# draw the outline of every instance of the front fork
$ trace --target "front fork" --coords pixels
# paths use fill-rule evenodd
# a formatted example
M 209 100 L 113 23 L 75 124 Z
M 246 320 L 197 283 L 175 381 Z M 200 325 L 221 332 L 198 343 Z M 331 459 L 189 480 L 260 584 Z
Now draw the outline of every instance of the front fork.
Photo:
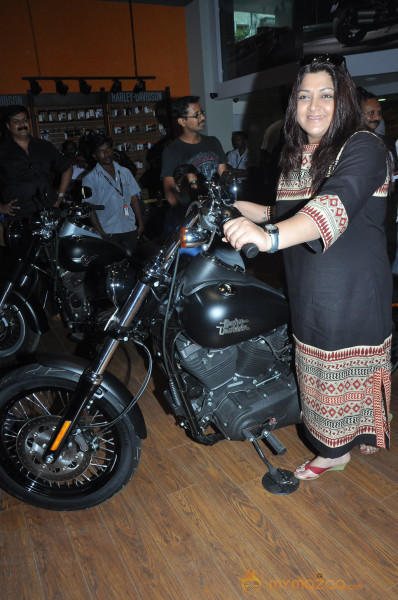
M 67 407 L 66 411 L 55 430 L 43 455 L 44 462 L 51 464 L 57 460 L 68 442 L 81 415 L 86 407 L 91 405 L 93 396 L 101 385 L 105 371 L 119 344 L 127 334 L 127 330 L 142 304 L 151 288 L 146 284 L 138 282 L 127 299 L 118 316 L 118 330 L 114 333 L 114 337 L 108 336 L 93 359 L 83 372 L 78 382 L 77 387 L 70 402 Z

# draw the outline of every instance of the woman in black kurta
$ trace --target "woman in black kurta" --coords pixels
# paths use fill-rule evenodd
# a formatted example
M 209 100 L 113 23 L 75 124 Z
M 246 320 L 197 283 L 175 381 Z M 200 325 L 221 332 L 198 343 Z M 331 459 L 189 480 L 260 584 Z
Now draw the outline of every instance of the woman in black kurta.
M 308 202 L 310 184 L 308 173 L 314 146 L 304 146 L 302 169 L 286 178 L 282 177 L 279 185 L 276 212 L 278 220 L 294 211 L 300 210 L 316 222 L 322 237 L 318 240 L 283 250 L 296 346 L 296 364 L 307 436 L 319 452 L 330 457 L 340 456 L 359 443 L 385 447 L 388 443 L 388 428 L 383 396 L 389 389 L 389 337 L 391 333 L 391 269 L 387 254 L 383 222 L 386 210 L 386 159 L 384 149 L 376 135 L 368 132 L 359 132 L 351 137 L 343 147 L 331 176 L 314 199 Z
M 322 56 L 301 69 L 290 101 L 285 128 L 287 144 L 282 155 L 282 174 L 278 188 L 276 214 L 279 231 L 279 248 L 283 248 L 296 351 L 296 364 L 306 435 L 320 455 L 295 469 L 299 479 L 314 479 L 327 470 L 342 470 L 349 460 L 351 447 L 361 444 L 388 448 L 389 432 L 391 309 L 392 281 L 383 225 L 389 181 L 386 151 L 380 139 L 363 126 L 359 107 L 355 103 L 355 87 L 343 64 L 336 65 Z M 226 238 L 239 250 L 246 242 L 256 243 L 264 252 L 272 249 L 270 236 L 253 223 L 269 220 L 268 210 L 254 204 L 239 202 L 235 204 L 244 216 L 225 225 Z

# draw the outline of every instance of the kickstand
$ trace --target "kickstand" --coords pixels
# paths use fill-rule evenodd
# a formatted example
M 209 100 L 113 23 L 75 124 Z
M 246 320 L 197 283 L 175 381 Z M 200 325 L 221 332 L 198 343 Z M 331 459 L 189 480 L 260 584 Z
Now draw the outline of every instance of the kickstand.
M 260 457 L 268 468 L 269 472 L 264 475 L 262 482 L 263 487 L 270 493 L 280 495 L 286 495 L 292 493 L 298 489 L 300 482 L 294 475 L 293 472 L 281 468 L 276 469 L 268 460 L 265 456 L 256 440 L 251 440 L 253 445 Z

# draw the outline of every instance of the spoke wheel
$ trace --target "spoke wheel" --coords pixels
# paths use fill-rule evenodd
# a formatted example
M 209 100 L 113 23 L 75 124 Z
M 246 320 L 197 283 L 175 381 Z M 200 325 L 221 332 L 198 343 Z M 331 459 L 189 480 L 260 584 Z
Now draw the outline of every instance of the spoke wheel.
M 37 385 L 4 400 L 7 395 L 7 385 L 1 396 L 0 417 L 0 433 L 2 460 L 0 471 L 0 486 L 13 495 L 33 505 L 56 510 L 76 510 L 93 506 L 106 500 L 119 491 L 133 475 L 140 457 L 141 443 L 129 421 L 121 420 L 102 434 L 103 425 L 114 419 L 121 410 L 116 398 L 101 389 L 88 409 L 83 413 L 68 445 L 54 463 L 46 464 L 43 455 L 76 385 L 75 381 L 60 381 L 55 385 L 54 376 L 49 375 L 52 383 Z M 24 373 L 25 367 L 15 371 Z M 71 374 L 77 380 L 77 374 Z

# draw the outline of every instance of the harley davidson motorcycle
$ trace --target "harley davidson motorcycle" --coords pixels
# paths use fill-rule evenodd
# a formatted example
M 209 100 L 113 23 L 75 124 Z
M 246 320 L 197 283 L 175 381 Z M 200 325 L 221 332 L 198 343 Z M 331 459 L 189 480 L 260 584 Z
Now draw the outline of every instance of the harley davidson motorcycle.
M 42 334 L 49 330 L 47 313 L 59 313 L 64 324 L 69 330 L 71 339 L 76 341 L 101 339 L 105 323 L 116 309 L 115 300 L 125 299 L 135 280 L 134 270 L 130 265 L 126 251 L 109 239 L 103 239 L 98 232 L 87 224 L 90 211 L 102 209 L 87 202 L 68 202 L 61 208 L 48 208 L 37 213 L 37 218 L 11 222 L 5 227 L 4 238 L 6 247 L 17 260 L 7 281 L 0 282 L 0 365 L 5 366 L 34 351 Z M 89 197 L 91 190 L 85 188 L 85 197 Z M 117 286 L 113 284 L 117 271 Z
M 396 0 L 362 0 L 361 2 L 350 0 L 341 0 L 334 3 L 330 11 L 333 18 L 333 33 L 339 42 L 344 45 L 349 46 L 353 46 L 362 40 L 369 31 L 385 28 L 389 27 L 398 23 L 398 8 Z
M 181 229 L 172 234 L 154 257 L 146 262 L 127 298 L 118 302 L 118 307 L 105 324 L 103 342 L 90 362 L 71 356 L 40 356 L 32 363 L 13 370 L 0 381 L 0 486 L 15 497 L 39 507 L 56 510 L 77 510 L 94 506 L 105 501 L 121 490 L 133 476 L 140 459 L 142 441 L 146 436 L 146 427 L 138 402 L 151 376 L 153 355 L 158 358 L 168 381 L 164 396 L 178 423 L 192 439 L 201 444 L 211 445 L 221 440 L 250 440 L 268 469 L 262 483 L 270 493 L 285 494 L 296 491 L 299 482 L 290 471 L 273 467 L 258 443 L 265 440 L 278 455 L 287 451 L 273 433 L 276 429 L 300 422 L 300 410 L 292 360 L 292 346 L 288 331 L 289 309 L 283 293 L 247 274 L 240 254 L 221 241 L 223 222 L 240 215 L 216 183 L 211 183 L 207 194 L 191 204 Z M 106 369 L 121 341 L 136 344 L 147 357 L 148 371 L 135 398 L 126 387 Z M 182 248 L 200 247 L 201 252 L 188 260 L 182 268 L 179 261 Z M 257 253 L 256 246 L 243 248 L 249 258 Z M 118 289 L 118 273 L 113 274 L 113 289 Z

